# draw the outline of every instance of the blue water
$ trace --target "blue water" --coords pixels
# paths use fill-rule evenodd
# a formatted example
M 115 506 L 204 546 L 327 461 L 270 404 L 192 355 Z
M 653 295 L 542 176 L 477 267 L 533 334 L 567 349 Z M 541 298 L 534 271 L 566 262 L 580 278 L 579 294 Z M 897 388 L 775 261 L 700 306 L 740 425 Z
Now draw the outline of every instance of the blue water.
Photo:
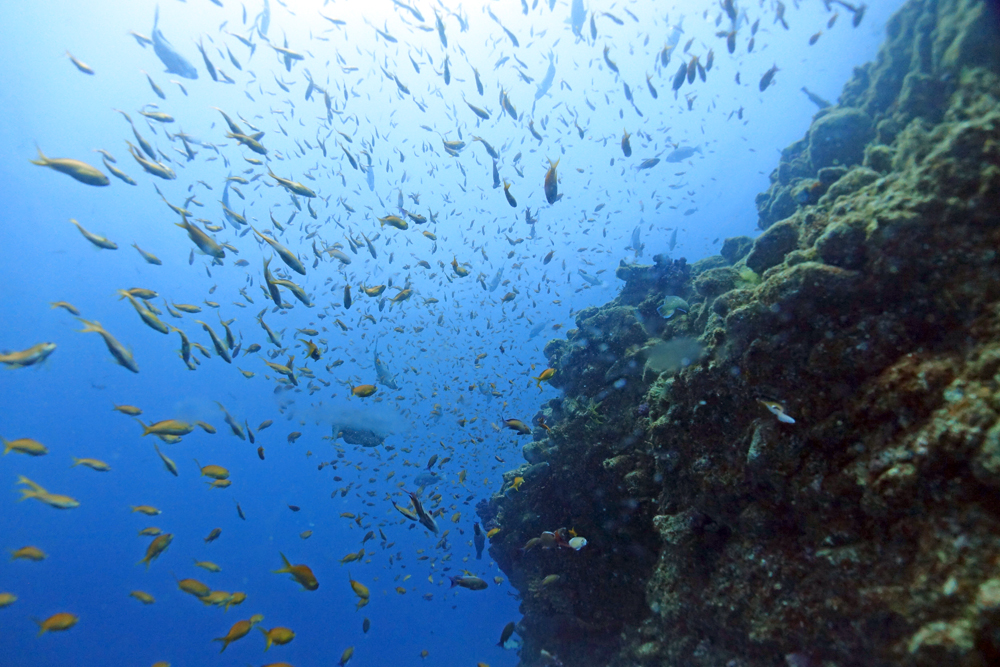
M 782 148 L 803 135 L 816 108 L 798 89 L 804 85 L 833 103 L 854 67 L 873 57 L 895 2 L 877 3 L 855 29 L 844 9 L 832 30 L 822 2 L 788 3 L 789 31 L 773 23 L 773 8 L 746 4 L 749 21 L 762 18 L 753 53 L 745 53 L 749 27 L 741 23 L 738 51 L 731 56 L 716 32 L 717 3 L 685 3 L 679 51 L 694 37 L 689 55 L 716 52 L 707 83 L 684 84 L 676 101 L 669 85 L 682 53 L 662 71 L 653 65 L 682 10 L 661 2 L 589 3 L 581 40 L 573 37 L 566 0 L 534 2 L 525 15 L 518 2 L 414 3 L 430 29 L 390 1 L 270 4 L 269 39 L 306 56 L 287 71 L 253 25 L 263 3 L 161 0 L 159 28 L 199 73 L 196 81 L 165 73 L 151 47 L 141 48 L 128 30 L 151 36 L 154 2 L 50 2 L 1 4 L 0 168 L 4 206 L 0 349 L 16 351 L 47 340 L 59 347 L 42 367 L 0 371 L 0 436 L 42 441 L 50 454 L 35 459 L 14 452 L 0 459 L 0 547 L 37 546 L 49 555 L 43 562 L 0 560 L 0 589 L 19 598 L 0 612 L 3 666 L 265 664 L 330 665 L 354 645 L 353 665 L 515 665 L 518 655 L 495 646 L 505 623 L 518 618 L 516 594 L 487 553 L 478 561 L 471 543 L 475 504 L 501 486 L 501 473 L 518 465 L 524 439 L 499 425 L 510 416 L 528 421 L 556 389 L 537 390 L 529 377 L 545 369 L 544 343 L 573 326 L 573 312 L 611 300 L 620 286 L 613 274 L 640 223 L 644 262 L 664 251 L 677 228 L 675 256 L 694 261 L 717 252 L 720 238 L 756 234 L 755 199 Z M 307 288 L 315 304 L 274 313 L 260 290 L 262 261 L 272 253 L 228 224 L 215 237 L 236 247 L 218 267 L 197 253 L 156 191 L 178 206 L 194 194 L 193 216 L 224 224 L 219 202 L 226 176 L 263 174 L 229 201 L 259 229 L 273 230 L 268 211 L 283 224 L 295 210 L 288 194 L 241 156 L 259 157 L 225 138 L 226 125 L 212 106 L 260 127 L 273 171 L 317 190 L 316 221 L 303 209 L 278 239 L 303 257 L 308 276 L 287 275 Z M 192 373 L 177 355 L 179 337 L 150 330 L 116 290 L 150 288 L 172 302 L 202 305 L 201 314 L 161 318 L 211 350 L 199 318 L 222 334 L 219 318 L 233 319 L 236 338 L 272 350 L 254 316 L 268 305 L 267 320 L 292 355 L 330 386 L 300 375 L 298 390 L 275 392 L 274 375 L 255 354 L 226 363 L 213 353 Z M 36 144 L 51 157 L 76 158 L 103 169 L 97 147 L 108 150 L 138 183 L 93 187 L 31 164 Z M 169 475 L 136 421 L 112 410 L 113 403 L 139 406 L 145 420 L 205 420 L 219 429 L 213 436 L 198 430 L 161 450 L 180 466 L 180 477 Z M 433 454 L 452 457 L 422 497 L 436 510 L 446 544 L 393 510 Z M 141 133 L 168 156 L 179 178 L 167 182 L 144 173 L 127 152 L 130 127 L 114 109 L 127 110 Z M 255 630 L 220 654 L 216 638 L 253 614 L 297 632 L 294 641 L 263 654 L 264 638 Z M 69 301 L 133 351 L 140 374 L 115 365 L 103 343 L 52 301 Z M 385 449 L 330 443 L 333 419 L 391 425 Z M 376 261 L 362 248 L 347 268 L 326 257 L 315 269 L 307 227 L 322 247 L 379 233 Z M 247 592 L 246 602 L 225 612 L 178 590 L 175 578 L 197 577 L 215 590 Z M 17 475 L 79 500 L 80 507 L 60 511 L 32 500 L 17 502 Z M 374 383 L 374 341 L 401 388 L 350 400 L 344 384 Z M 389 281 L 415 289 L 412 300 L 383 311 L 357 288 Z M 410 209 L 438 222 L 381 231 L 375 218 L 395 213 L 400 188 Z M 256 435 L 267 456 L 231 434 L 215 401 L 253 428 L 268 418 L 275 424 Z M 148 569 L 138 564 L 150 540 L 136 534 L 149 525 L 174 535 L 173 543 Z M 320 589 L 307 593 L 278 570 L 282 553 L 314 570 Z M 480 135 L 501 153 L 499 167 L 519 205 L 513 209 L 492 182 L 492 161 L 470 135 Z M 670 143 L 702 148 L 689 160 L 637 172 L 636 164 L 674 149 Z M 36 638 L 36 622 L 62 611 L 80 616 L 76 627 Z M 373 160 L 374 192 L 337 145 L 338 139 L 356 158 L 367 140 Z M 219 150 L 204 147 L 188 162 L 165 136 L 182 130 Z M 320 329 L 322 360 L 306 362 L 295 328 Z M 211 490 L 193 460 L 230 469 L 232 487 Z M 558 161 L 560 201 L 550 207 L 541 189 L 549 159 Z M 490 582 L 485 592 L 449 587 L 447 577 L 466 570 Z M 195 44 L 201 37 L 214 64 L 236 80 L 234 85 L 212 82 Z M 337 114 L 328 122 L 321 92 L 305 101 L 306 70 L 328 91 Z M 119 250 L 95 250 L 67 220 L 116 241 Z M 171 124 L 147 123 L 137 111 L 150 102 L 177 119 Z M 370 605 L 357 611 L 347 572 L 371 589 Z M 93 457 L 111 464 L 106 474 L 71 465 L 73 457 Z M 360 549 L 366 531 L 375 530 L 363 561 L 344 566 L 338 560 Z M 549 93 L 534 101 L 552 52 L 556 69 Z M 444 154 L 441 138 L 470 142 L 457 158 Z M 521 118 L 503 115 L 497 98 L 505 88 Z M 590 40 L 589 13 L 605 10 L 624 22 L 597 15 L 598 38 Z M 148 265 L 130 245 L 134 242 L 162 259 L 163 266 Z M 446 27 L 447 50 L 433 29 L 435 5 Z M 775 85 L 760 93 L 759 77 L 776 63 Z M 157 99 L 140 70 L 148 71 L 168 99 Z M 82 74 L 63 53 L 67 50 L 96 71 Z M 482 287 L 502 268 L 505 284 L 490 292 Z M 159 517 L 130 513 L 131 505 L 154 505 Z M 620 149 L 623 127 L 632 134 L 630 159 Z M 609 71 L 601 54 L 606 45 L 622 76 Z M 471 275 L 458 278 L 448 264 L 466 261 Z M 146 607 L 128 595 L 137 589 L 157 600 Z M 479 122 L 462 97 L 493 115 Z M 218 563 L 219 574 L 194 567 L 194 559 Z M 478 67 L 486 92 L 478 95 L 470 66 Z M 340 302 L 348 282 L 355 302 L 349 311 Z M 544 138 L 540 147 L 527 131 L 530 118 Z M 539 218 L 534 233 L 525 221 L 524 206 Z M 255 42 L 255 53 L 220 28 Z M 520 42 L 515 48 L 486 6 Z M 211 545 L 202 540 L 217 526 L 223 535 Z M 227 46 L 244 68 L 238 71 L 224 56 Z M 653 100 L 643 81 L 648 73 L 659 95 Z M 602 280 L 596 287 L 581 279 L 580 269 Z M 383 68 L 410 88 L 403 96 Z M 243 286 L 255 303 L 237 307 Z M 632 89 L 635 107 L 624 99 L 623 79 Z M 363 515 L 362 528 L 340 514 Z M 448 55 L 451 85 L 440 72 Z M 337 28 L 319 14 L 346 21 Z M 387 43 L 372 26 L 398 39 Z

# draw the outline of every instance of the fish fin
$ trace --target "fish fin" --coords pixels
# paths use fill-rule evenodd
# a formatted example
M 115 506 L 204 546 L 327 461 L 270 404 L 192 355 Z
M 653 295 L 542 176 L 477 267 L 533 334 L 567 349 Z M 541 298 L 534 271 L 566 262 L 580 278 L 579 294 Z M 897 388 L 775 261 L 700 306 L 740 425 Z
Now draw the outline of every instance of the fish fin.
M 39 159 L 37 160 L 30 160 L 31 163 L 37 165 L 42 166 L 46 166 L 50 163 L 48 159 L 41 150 L 39 146 L 36 143 L 36 149 L 38 153 Z

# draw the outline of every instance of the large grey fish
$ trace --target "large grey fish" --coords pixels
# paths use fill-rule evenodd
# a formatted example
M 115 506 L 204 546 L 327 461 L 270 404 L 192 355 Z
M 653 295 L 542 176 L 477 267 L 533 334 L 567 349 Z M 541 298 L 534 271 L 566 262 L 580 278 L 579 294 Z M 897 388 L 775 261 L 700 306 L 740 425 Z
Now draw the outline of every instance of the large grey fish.
M 640 226 L 637 225 L 632 232 L 630 247 L 634 252 L 636 257 L 642 257 L 645 244 L 641 243 L 640 232 Z
M 378 383 L 393 390 L 398 390 L 399 388 L 395 380 L 394 376 L 390 371 L 387 365 L 381 360 L 377 351 L 377 342 L 374 354 L 374 363 L 376 371 Z
M 334 425 L 333 431 L 337 438 L 341 438 L 348 444 L 360 445 L 366 447 L 375 447 L 384 443 L 385 436 L 373 430 L 364 428 L 342 427 Z
M 671 52 L 680 43 L 681 36 L 684 32 L 682 25 L 684 19 L 684 15 L 681 15 L 677 22 L 671 26 L 671 32 L 667 40 L 667 47 Z
M 264 37 L 266 37 L 269 29 L 271 14 L 268 0 L 264 0 L 262 12 L 256 17 L 255 22 L 259 32 Z
M 497 270 L 497 272 L 494 277 L 490 282 L 488 289 L 489 292 L 492 292 L 496 290 L 502 279 L 503 269 L 502 267 Z
M 696 153 L 702 153 L 700 146 L 690 147 L 692 146 L 682 146 L 684 147 L 679 147 L 669 153 L 664 159 L 666 162 L 673 163 L 678 163 L 686 159 L 691 157 Z
M 367 160 L 368 166 L 367 164 L 366 175 L 367 183 L 370 191 L 374 191 L 375 184 L 374 181 L 374 168 L 373 168 L 371 155 L 369 153 L 365 153 Z
M 187 79 L 198 79 L 197 69 L 178 53 L 158 28 L 158 4 L 154 16 L 154 24 L 152 32 L 154 51 L 157 56 L 166 66 L 166 72 L 176 74 Z
M 545 77 L 540 81 L 535 94 L 534 99 L 537 100 L 544 96 L 550 88 L 554 80 L 555 72 L 554 55 L 550 50 L 549 57 L 549 65 Z
M 572 0 L 571 9 L 571 13 L 569 21 L 574 35 L 578 38 L 582 39 L 582 31 L 586 18 L 586 10 L 584 9 L 583 0 Z
M 224 187 L 222 198 L 224 216 L 226 220 L 236 228 L 238 229 L 240 223 L 230 214 L 231 208 L 229 194 L 230 182 L 227 177 Z M 229 176 L 231 177 L 231 172 Z
M 418 486 L 423 487 L 432 486 L 438 484 L 441 480 L 437 474 L 430 472 L 424 472 L 414 478 L 414 481 Z

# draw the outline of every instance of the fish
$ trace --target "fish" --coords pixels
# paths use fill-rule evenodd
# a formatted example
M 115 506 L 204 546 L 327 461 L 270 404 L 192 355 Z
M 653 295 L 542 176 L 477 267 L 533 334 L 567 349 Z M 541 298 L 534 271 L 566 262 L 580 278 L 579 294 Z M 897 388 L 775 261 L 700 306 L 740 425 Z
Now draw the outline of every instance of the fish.
M 135 243 L 131 244 L 140 254 L 147 263 L 158 266 L 162 265 L 162 261 L 157 257 L 153 254 L 143 250 Z
M 196 46 L 203 57 L 203 61 L 210 76 L 214 81 L 218 82 L 219 78 L 215 68 L 208 56 L 205 50 L 201 39 L 200 38 Z
M 104 341 L 108 350 L 112 355 L 117 363 L 127 369 L 135 373 L 139 373 L 139 368 L 131 352 L 128 350 L 108 332 L 101 326 L 99 322 L 86 320 L 82 318 L 77 318 L 85 327 L 79 331 L 82 333 L 98 333 Z
M 72 457 L 74 462 L 72 467 L 83 466 L 99 472 L 106 472 L 111 470 L 110 466 L 103 461 L 97 459 Z
M 187 217 L 182 215 L 182 223 L 175 223 L 175 225 L 187 231 L 189 237 L 204 254 L 220 259 L 225 257 L 225 252 L 221 246 L 213 239 L 196 225 L 188 220 Z
M 485 534 L 480 526 L 478 522 L 474 524 L 474 547 L 476 551 L 476 556 L 477 560 L 482 560 L 482 553 L 485 546 Z
M 90 75 L 94 75 L 95 72 L 90 66 L 74 57 L 69 51 L 65 51 L 66 55 L 71 61 L 74 66 L 81 72 Z
M 27 438 L 22 438 L 11 441 L 1 438 L 0 439 L 4 446 L 3 455 L 6 455 L 12 451 L 29 455 L 34 457 L 46 455 L 49 451 L 47 447 L 35 440 Z
M 558 193 L 558 181 L 556 169 L 559 163 L 559 159 L 554 163 L 549 159 L 549 167 L 545 175 L 543 188 L 546 199 L 550 205 L 555 203 L 561 197 Z
M 809 100 L 816 105 L 821 109 L 827 108 L 831 106 L 831 103 L 812 92 L 808 90 L 804 85 L 801 89 L 802 92 L 805 93 Z
M 158 28 L 158 19 L 159 11 L 158 4 L 155 11 L 152 35 L 153 48 L 156 55 L 166 67 L 165 71 L 189 79 L 198 79 L 197 69 L 181 55 L 177 51 Z
M 465 100 L 466 105 L 470 108 L 476 116 L 483 120 L 488 120 L 491 118 L 491 114 L 485 110 L 473 105 Z M 476 140 L 482 141 L 483 140 L 473 137 L 475 141 Z
M 140 420 L 136 418 L 136 420 L 143 428 L 143 436 L 152 434 L 158 436 L 162 435 L 181 436 L 189 434 L 194 431 L 194 425 L 184 421 L 172 419 L 165 420 L 147 425 Z
M 31 546 L 30 545 L 11 551 L 11 561 L 20 559 L 29 560 L 35 562 L 39 562 L 43 560 L 47 557 L 47 554 L 37 547 Z
M 353 396 L 357 396 L 363 398 L 369 397 L 377 392 L 377 386 L 370 384 L 363 384 L 355 386 L 350 384 L 350 392 Z
M 218 641 L 223 643 L 220 653 L 224 652 L 230 643 L 246 636 L 254 626 L 262 620 L 263 616 L 257 615 L 248 620 L 242 620 L 235 623 L 224 637 L 213 638 L 213 641 Z
M 37 145 L 38 159 L 29 161 L 33 164 L 46 167 L 67 175 L 82 183 L 98 187 L 110 185 L 110 180 L 101 171 L 86 163 L 78 160 L 66 158 L 48 158 Z
M 779 71 L 776 65 L 773 65 L 762 77 L 759 84 L 759 89 L 762 93 L 767 89 L 772 82 L 775 73 Z
M 268 171 L 270 176 L 276 180 L 279 184 L 290 192 L 309 198 L 314 198 L 317 196 L 315 192 L 300 183 L 279 177 L 269 170 Z
M 273 645 L 285 645 L 292 641 L 295 637 L 295 632 L 288 628 L 282 627 L 276 627 L 266 630 L 262 627 L 257 627 L 264 635 L 266 639 L 265 652 Z
M 44 362 L 58 347 L 55 343 L 47 342 L 43 342 L 21 351 L 15 352 L 3 351 L 0 355 L 0 363 L 4 364 L 7 368 L 14 369 L 24 368 Z
M 757 400 L 762 405 L 777 418 L 777 421 L 788 424 L 795 424 L 796 420 L 787 414 L 783 405 L 775 401 L 760 399 Z
M 508 642 L 514 634 L 516 627 L 516 623 L 512 621 L 506 624 L 503 629 L 497 646 L 504 648 L 508 648 Z
M 539 81 L 534 97 L 535 101 L 539 100 L 548 93 L 552 85 L 556 71 L 554 60 L 554 53 L 550 50 L 548 57 L 549 61 L 545 76 Z
M 145 563 L 147 571 L 152 561 L 157 559 L 169 546 L 173 539 L 173 535 L 169 533 L 165 533 L 156 537 L 147 548 L 145 555 L 137 564 Z
M 304 590 L 311 591 L 317 590 L 319 586 L 318 582 L 312 571 L 308 566 L 300 564 L 298 565 L 292 565 L 283 554 L 279 552 L 285 567 L 272 571 L 272 573 L 289 573 L 293 579 L 302 586 Z
M 620 72 L 617 66 L 609 57 L 609 53 L 610 47 L 606 45 L 603 51 L 603 58 L 605 62 L 609 69 L 617 74 Z
M 146 36 L 136 32 L 130 29 L 127 34 L 132 36 L 143 49 L 148 45 L 153 45 L 153 40 Z
M 554 368 L 545 368 L 539 376 L 531 378 L 536 380 L 536 385 L 541 391 L 541 382 L 548 382 L 555 375 L 556 371 Z
M 583 39 L 582 32 L 584 23 L 586 19 L 586 11 L 583 4 L 583 0 L 571 0 L 571 9 L 570 16 L 567 22 L 570 24 L 572 32 L 576 37 L 578 41 Z
M 529 435 L 531 432 L 531 428 L 526 425 L 523 421 L 511 418 L 512 419 L 503 419 L 504 425 L 508 428 L 515 431 L 520 435 Z
M 43 621 L 35 620 L 39 627 L 38 637 L 47 632 L 51 632 L 64 631 L 70 629 L 78 623 L 79 619 L 77 615 L 66 612 L 61 612 L 52 615 Z
M 175 476 L 179 476 L 178 468 L 174 462 L 160 451 L 159 447 L 154 443 L 154 448 L 156 452 L 161 459 L 165 467 L 171 474 Z
M 438 527 L 433 517 L 426 512 L 421 502 L 415 493 L 408 492 L 414 509 L 414 513 L 418 521 L 436 535 L 439 531 Z
M 503 184 L 505 197 L 508 203 L 511 207 L 516 208 L 517 204 L 516 200 L 509 190 L 511 184 L 504 180 Z
M 83 236 L 95 246 L 100 249 L 107 249 L 114 250 L 118 249 L 117 244 L 104 237 L 94 234 L 88 231 L 74 219 L 70 219 L 70 222 L 76 226 Z
M 489 587 L 486 581 L 476 576 L 449 576 L 451 583 L 451 588 L 458 586 L 466 588 L 470 590 L 484 590 Z
M 667 154 L 663 159 L 669 163 L 679 163 L 691 157 L 696 153 L 702 153 L 700 146 L 690 147 L 692 146 L 677 146 L 674 150 Z
M 373 358 L 378 383 L 392 390 L 398 390 L 399 388 L 394 376 L 390 371 L 388 367 L 379 356 L 376 342 Z
M 19 474 L 17 484 L 26 486 L 29 488 L 18 489 L 22 495 L 18 502 L 28 499 L 34 499 L 57 509 L 70 509 L 79 507 L 80 503 L 76 499 L 63 495 L 50 493 L 45 489 L 31 480 Z
M 155 598 L 151 595 L 143 591 L 138 590 L 134 590 L 128 595 L 147 605 L 155 603 Z
M 630 139 L 630 135 L 627 130 L 623 130 L 623 135 L 621 141 L 621 146 L 623 153 L 625 157 L 630 157 L 632 154 L 632 150 L 629 139 Z

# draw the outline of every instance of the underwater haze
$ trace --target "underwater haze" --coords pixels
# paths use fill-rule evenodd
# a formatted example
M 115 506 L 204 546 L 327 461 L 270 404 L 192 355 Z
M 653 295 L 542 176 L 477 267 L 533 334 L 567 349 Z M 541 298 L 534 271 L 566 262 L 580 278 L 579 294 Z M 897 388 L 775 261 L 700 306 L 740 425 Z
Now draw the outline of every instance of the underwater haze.
M 2 182 L 7 203 L 0 303 L 2 386 L 0 490 L 0 586 L 3 667 L 132 665 L 518 665 L 518 634 L 498 646 L 504 626 L 519 619 L 518 592 L 476 539 L 477 505 L 502 488 L 514 495 L 534 481 L 515 472 L 543 402 L 560 393 L 546 382 L 545 343 L 564 336 L 581 309 L 611 301 L 623 286 L 614 273 L 621 263 L 701 259 L 717 253 L 724 238 L 759 234 L 754 196 L 766 189 L 781 148 L 800 138 L 824 100 L 834 104 L 853 68 L 874 57 L 897 1 L 858 5 L 820 0 L 693 2 L 563 0 L 115 1 L 86 3 L 45 0 L 0 5 Z M 588 556 L 571 525 L 550 525 L 540 546 L 568 559 Z M 286 634 L 264 653 L 266 629 L 289 628 Z

